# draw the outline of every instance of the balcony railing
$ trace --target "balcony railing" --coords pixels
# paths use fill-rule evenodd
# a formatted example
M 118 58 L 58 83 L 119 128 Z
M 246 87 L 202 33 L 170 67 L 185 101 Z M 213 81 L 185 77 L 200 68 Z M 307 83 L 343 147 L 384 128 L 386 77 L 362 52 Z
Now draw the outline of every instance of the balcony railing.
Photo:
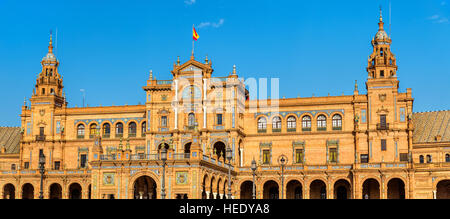
M 258 129 L 258 133 L 267 133 L 267 129 Z
M 190 154 L 188 153 L 180 153 L 176 154 L 173 154 L 173 159 L 176 160 L 181 160 L 190 159 Z
M 130 138 L 135 138 L 136 137 L 136 133 L 129 133 L 128 136 Z
M 45 141 L 46 137 L 45 135 L 37 135 L 36 137 L 36 141 Z
M 103 134 L 103 136 L 102 137 L 106 139 L 109 139 L 110 138 L 110 134 Z
M 302 131 L 305 132 L 309 132 L 313 129 L 309 128 L 302 128 Z
M 77 135 L 77 139 L 84 139 L 86 137 L 83 135 Z
M 389 123 L 378 123 L 377 126 L 377 130 L 389 130 Z
M 116 133 L 115 137 L 118 138 L 122 138 L 123 137 L 123 133 L 118 134 L 120 133 Z
M 282 129 L 278 128 L 279 129 L 276 128 L 272 129 L 272 132 L 275 133 L 279 133 L 282 131 L 280 130 Z
M 317 131 L 325 131 L 328 129 L 325 127 L 319 127 L 318 126 Z
M 298 130 L 295 128 L 289 128 L 288 127 L 287 132 L 295 132 Z
M 342 131 L 342 127 L 333 127 L 333 129 L 332 127 L 333 131 Z

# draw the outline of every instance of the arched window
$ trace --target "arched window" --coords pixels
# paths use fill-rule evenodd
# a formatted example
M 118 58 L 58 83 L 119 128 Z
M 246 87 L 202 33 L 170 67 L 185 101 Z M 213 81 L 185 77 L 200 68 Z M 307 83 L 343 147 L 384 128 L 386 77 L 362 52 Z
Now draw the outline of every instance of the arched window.
M 287 123 L 287 127 L 288 131 L 295 131 L 296 127 L 296 118 L 294 116 L 290 116 L 289 118 L 288 116 Z
M 105 123 L 104 125 L 103 123 L 103 138 L 110 138 L 111 128 L 110 124 L 109 123 Z
M 190 113 L 188 116 L 188 126 L 193 127 L 195 126 L 195 115 L 194 113 Z
M 137 127 L 136 123 L 135 122 L 131 122 L 130 124 L 129 122 L 128 133 L 128 137 L 136 137 Z
M 445 162 L 450 162 L 450 154 L 446 154 L 445 158 Z
M 91 124 L 90 127 L 89 136 L 90 138 L 94 138 L 97 133 L 97 124 Z
M 123 137 L 123 124 L 120 122 L 116 124 L 116 128 L 115 133 L 116 131 L 116 137 Z
M 145 137 L 145 134 L 147 130 L 146 122 L 143 122 L 142 125 L 142 130 L 141 134 L 142 132 L 142 137 Z
M 304 116 L 302 119 L 302 127 L 303 131 L 311 131 L 311 117 L 309 116 Z
M 258 131 L 261 132 L 265 132 L 267 128 L 267 121 L 265 117 L 260 117 L 258 120 Z
M 318 131 L 326 131 L 327 125 L 326 117 L 324 115 L 320 115 L 317 119 L 317 127 Z
M 431 155 L 427 155 L 427 163 L 432 163 L 432 156 Z
M 342 116 L 338 114 L 337 114 L 333 116 L 332 121 L 333 130 L 342 130 Z
M 272 125 L 272 129 L 275 130 L 280 130 L 281 132 L 281 118 L 277 116 L 273 118 Z
M 84 138 L 85 134 L 85 126 L 82 124 L 81 124 L 77 126 L 77 136 L 80 140 L 80 138 Z
M 422 155 L 419 156 L 419 161 L 420 163 L 424 163 L 424 156 Z

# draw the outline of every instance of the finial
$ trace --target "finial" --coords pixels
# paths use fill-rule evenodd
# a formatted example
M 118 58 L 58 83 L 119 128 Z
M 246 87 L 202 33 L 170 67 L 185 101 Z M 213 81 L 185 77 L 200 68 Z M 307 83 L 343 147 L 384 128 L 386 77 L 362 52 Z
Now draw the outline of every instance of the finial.
M 151 69 L 150 72 L 149 80 L 153 80 L 153 73 Z
M 208 54 L 207 56 L 206 54 L 205 63 L 205 64 L 209 64 Z
M 355 91 L 359 90 L 358 89 L 357 79 L 356 81 L 355 79 Z
M 180 66 L 180 57 L 178 55 L 177 60 L 177 66 Z
M 26 97 L 24 97 L 24 106 L 26 106 Z
M 236 65 L 233 65 L 233 75 L 236 75 Z
M 380 4 L 380 22 L 384 21 L 383 20 L 382 15 L 382 7 Z
M 49 45 L 48 50 L 49 48 L 49 53 L 53 53 L 52 37 L 52 31 L 50 31 L 50 38 Z

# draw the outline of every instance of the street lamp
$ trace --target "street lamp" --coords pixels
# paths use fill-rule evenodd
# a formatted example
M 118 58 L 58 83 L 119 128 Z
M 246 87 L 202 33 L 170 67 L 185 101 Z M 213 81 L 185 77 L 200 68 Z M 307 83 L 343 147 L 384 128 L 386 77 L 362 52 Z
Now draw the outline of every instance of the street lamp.
M 167 150 L 165 146 L 164 146 L 161 152 L 161 159 L 163 163 L 163 176 L 162 180 L 161 197 L 163 199 L 165 199 L 166 194 L 165 193 L 165 167 L 167 159 Z
M 39 170 L 41 175 L 40 188 L 40 192 L 39 199 L 43 199 L 43 180 L 45 169 L 45 156 L 43 152 L 41 151 L 40 155 L 39 156 Z
M 281 199 L 284 199 L 284 168 L 286 164 L 287 160 L 283 154 L 279 159 L 279 163 L 281 166 L 281 182 L 282 186 L 281 190 L 282 194 Z
M 231 186 L 231 167 L 232 151 L 231 149 L 228 145 L 226 152 L 226 158 L 228 161 L 228 167 L 229 171 L 228 176 L 229 180 L 228 178 L 228 199 L 232 199 Z
M 256 160 L 255 162 L 254 158 L 251 164 L 251 168 L 253 176 L 253 182 L 252 195 L 253 199 L 256 199 L 256 193 L 255 178 L 255 174 L 256 176 L 255 172 L 257 168 L 256 164 Z

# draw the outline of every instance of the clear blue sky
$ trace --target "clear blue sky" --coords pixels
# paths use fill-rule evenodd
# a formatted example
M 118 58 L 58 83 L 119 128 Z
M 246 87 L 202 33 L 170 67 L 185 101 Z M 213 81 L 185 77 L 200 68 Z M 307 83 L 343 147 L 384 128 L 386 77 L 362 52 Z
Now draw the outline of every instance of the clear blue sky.
M 152 68 L 156 79 L 171 79 L 170 71 L 178 55 L 182 62 L 189 60 L 192 44 L 191 25 L 196 24 L 200 38 L 196 46 L 196 58 L 203 61 L 206 54 L 213 62 L 214 76 L 225 76 L 231 72 L 233 64 L 237 65 L 239 75 L 245 77 L 279 77 L 281 86 L 280 96 L 300 97 L 335 95 L 352 94 L 355 80 L 359 82 L 360 92 L 365 93 L 365 87 L 367 58 L 372 50 L 370 42 L 377 31 L 379 6 L 383 5 L 385 22 L 389 19 L 388 0 L 299 1 L 241 0 L 141 0 L 118 1 L 114 0 L 53 0 L 0 0 L 0 55 L 1 87 L 0 126 L 20 126 L 20 112 L 24 97 L 30 98 L 37 75 L 41 69 L 40 61 L 47 51 L 50 30 L 58 30 L 57 57 L 60 61 L 59 71 L 64 77 L 65 89 L 70 107 L 83 105 L 81 89 L 86 89 L 87 102 L 90 106 L 136 104 L 145 102 L 145 94 L 142 89 Z M 399 69 L 400 91 L 405 92 L 407 88 L 413 88 L 414 112 L 450 109 L 449 85 L 450 81 L 450 0 L 392 0 L 392 49 L 397 58 Z

